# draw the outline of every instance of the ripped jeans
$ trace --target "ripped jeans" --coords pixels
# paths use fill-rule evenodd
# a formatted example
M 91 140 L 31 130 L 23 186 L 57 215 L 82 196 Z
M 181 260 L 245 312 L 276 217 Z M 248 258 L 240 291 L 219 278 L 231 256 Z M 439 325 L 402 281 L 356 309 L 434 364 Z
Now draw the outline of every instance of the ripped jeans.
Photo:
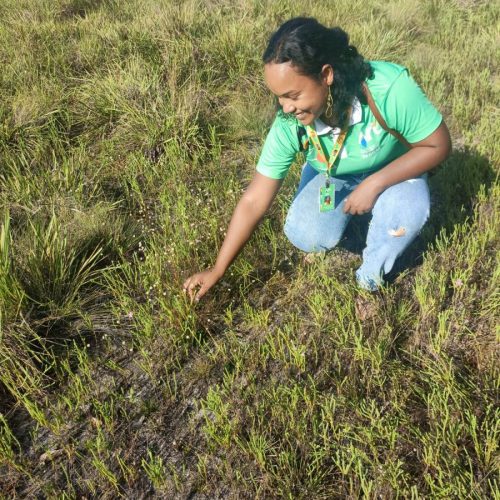
M 356 272 L 357 283 L 364 289 L 375 291 L 384 283 L 383 276 L 391 270 L 395 261 L 416 237 L 429 216 L 430 200 L 426 174 L 419 177 L 396 184 L 388 188 L 379 195 L 372 210 L 372 218 L 369 226 L 362 264 Z M 343 213 L 343 200 L 371 173 L 331 177 L 331 182 L 335 183 L 335 208 L 327 212 L 319 212 L 319 189 L 325 182 L 325 174 L 320 174 L 306 162 L 302 172 L 300 183 L 287 215 L 284 230 L 287 237 L 294 246 L 306 252 L 321 252 L 334 248 L 341 238 L 352 215 Z

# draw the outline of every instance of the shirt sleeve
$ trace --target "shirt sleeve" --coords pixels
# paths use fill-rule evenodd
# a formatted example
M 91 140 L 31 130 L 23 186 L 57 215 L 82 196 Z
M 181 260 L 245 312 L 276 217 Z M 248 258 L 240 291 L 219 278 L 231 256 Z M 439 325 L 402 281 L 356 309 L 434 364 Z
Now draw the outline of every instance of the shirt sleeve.
M 384 115 L 387 125 L 403 135 L 408 142 L 413 143 L 423 140 L 435 131 L 442 121 L 442 116 L 438 110 L 432 104 L 419 86 L 409 74 L 406 68 L 396 79 L 389 89 L 384 104 Z
M 268 133 L 260 156 L 257 165 L 256 170 L 260 173 L 268 177 L 275 179 L 281 179 L 285 178 L 291 165 L 295 158 L 296 154 L 300 151 L 297 130 L 297 125 L 287 118 L 278 114 L 275 119 Z

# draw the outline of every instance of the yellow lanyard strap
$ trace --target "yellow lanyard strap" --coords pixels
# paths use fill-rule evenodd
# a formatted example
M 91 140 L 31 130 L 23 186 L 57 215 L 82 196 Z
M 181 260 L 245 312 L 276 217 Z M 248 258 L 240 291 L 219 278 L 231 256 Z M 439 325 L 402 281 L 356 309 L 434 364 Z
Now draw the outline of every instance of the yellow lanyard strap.
M 327 160 L 320 142 L 316 133 L 315 129 L 308 125 L 305 128 L 310 139 L 317 152 L 317 160 L 325 164 L 327 168 L 327 174 L 329 177 L 332 166 L 335 162 L 342 147 L 347 134 L 347 129 L 342 130 L 337 139 L 333 145 L 328 162 Z

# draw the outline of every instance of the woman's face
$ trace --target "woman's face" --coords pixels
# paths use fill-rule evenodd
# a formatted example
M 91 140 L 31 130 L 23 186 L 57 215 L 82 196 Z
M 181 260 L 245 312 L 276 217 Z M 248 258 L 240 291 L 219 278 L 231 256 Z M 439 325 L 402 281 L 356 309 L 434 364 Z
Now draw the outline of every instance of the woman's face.
M 321 117 L 325 111 L 329 88 L 333 81 L 333 68 L 329 65 L 324 65 L 321 72 L 321 77 L 319 81 L 311 77 L 299 74 L 295 68 L 290 62 L 284 63 L 267 63 L 264 67 L 264 76 L 267 87 L 277 96 L 284 112 L 294 114 L 303 125 L 311 125 L 315 119 Z

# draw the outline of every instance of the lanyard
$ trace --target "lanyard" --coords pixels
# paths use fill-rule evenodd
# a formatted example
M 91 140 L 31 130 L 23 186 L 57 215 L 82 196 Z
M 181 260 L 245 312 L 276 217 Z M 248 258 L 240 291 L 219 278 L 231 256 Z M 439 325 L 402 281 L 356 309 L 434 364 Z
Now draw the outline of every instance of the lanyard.
M 316 154 L 317 160 L 325 164 L 327 168 L 325 173 L 326 175 L 325 186 L 320 187 L 319 194 L 319 208 L 320 212 L 327 212 L 335 209 L 335 185 L 330 183 L 330 174 L 332 167 L 338 156 L 342 147 L 347 134 L 348 127 L 341 131 L 333 145 L 328 162 L 316 132 L 314 128 L 309 125 L 305 127 L 309 138 L 316 150 Z
M 338 136 L 336 141 L 333 145 L 328 162 L 327 160 L 324 151 L 318 138 L 316 130 L 311 125 L 306 125 L 305 128 L 308 136 L 316 150 L 317 155 L 317 160 L 326 165 L 326 184 L 328 187 L 331 169 L 339 154 L 347 134 L 348 126 L 343 129 Z M 352 106 L 349 109 L 349 117 L 352 113 Z
M 341 131 L 336 141 L 333 145 L 328 162 L 326 159 L 323 149 L 319 140 L 316 132 L 314 128 L 308 125 L 306 127 L 307 134 L 316 150 L 317 154 L 317 158 L 320 162 L 324 163 L 327 167 L 326 174 L 328 179 L 330 175 L 330 171 L 338 156 L 342 147 L 347 134 L 347 128 Z

